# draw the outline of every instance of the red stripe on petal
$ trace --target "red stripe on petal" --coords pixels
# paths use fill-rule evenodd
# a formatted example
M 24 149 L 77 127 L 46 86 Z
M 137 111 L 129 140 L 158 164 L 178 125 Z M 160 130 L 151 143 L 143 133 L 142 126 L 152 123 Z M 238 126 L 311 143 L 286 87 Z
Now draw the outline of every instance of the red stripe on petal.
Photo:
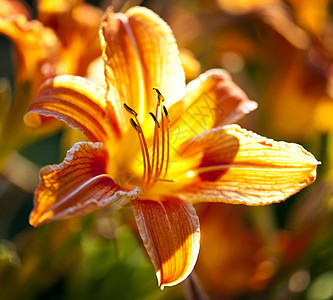
M 110 8 L 106 12 L 101 25 L 100 35 L 105 65 L 106 81 L 107 81 L 109 97 L 113 102 L 115 107 L 122 107 L 122 103 L 125 102 L 138 113 L 140 121 L 144 121 L 145 113 L 154 109 L 158 100 L 152 87 L 159 88 L 166 100 L 167 106 L 180 99 L 185 93 L 185 79 L 184 72 L 182 67 L 176 42 L 170 27 L 157 15 L 150 10 L 143 7 L 134 7 L 125 12 L 127 14 L 115 13 Z M 127 127 L 126 117 L 124 117 L 123 129 Z
M 119 128 L 116 115 L 111 104 L 106 99 L 106 91 L 102 88 L 87 80 L 81 77 L 68 75 L 61 75 L 47 81 L 43 84 L 36 99 L 31 106 L 29 111 L 25 116 L 25 122 L 31 126 L 38 126 L 37 119 L 34 118 L 34 112 L 46 116 L 51 116 L 65 122 L 70 126 L 81 131 L 87 136 L 88 140 L 95 142 L 105 142 L 110 135 L 119 136 Z

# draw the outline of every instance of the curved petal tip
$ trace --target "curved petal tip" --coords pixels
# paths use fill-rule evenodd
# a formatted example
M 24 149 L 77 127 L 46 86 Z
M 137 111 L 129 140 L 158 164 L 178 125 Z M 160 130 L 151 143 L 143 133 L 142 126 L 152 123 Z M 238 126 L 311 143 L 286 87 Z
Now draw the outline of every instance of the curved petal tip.
M 176 198 L 168 198 L 161 201 L 143 200 L 133 200 L 132 204 L 135 217 L 142 240 L 155 269 L 159 287 L 163 290 L 165 286 L 173 286 L 185 280 L 191 273 L 195 265 L 199 252 L 200 232 L 199 221 L 193 206 L 188 203 Z

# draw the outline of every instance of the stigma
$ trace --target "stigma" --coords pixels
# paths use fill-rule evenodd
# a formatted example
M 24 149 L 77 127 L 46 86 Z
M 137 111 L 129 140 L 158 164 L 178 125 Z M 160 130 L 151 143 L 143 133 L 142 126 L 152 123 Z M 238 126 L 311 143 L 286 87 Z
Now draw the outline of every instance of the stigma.
M 143 171 L 142 180 L 144 188 L 146 188 L 152 185 L 157 181 L 172 182 L 173 180 L 167 178 L 167 176 L 170 158 L 170 127 L 171 119 L 166 107 L 162 104 L 165 100 L 162 94 L 157 88 L 153 88 L 157 95 L 157 102 L 155 112 L 148 112 L 154 122 L 154 130 L 152 147 L 148 147 L 147 140 L 142 129 L 142 127 L 139 121 L 137 112 L 124 103 L 124 107 L 127 112 L 132 115 L 130 122 L 131 125 L 136 132 L 139 140 L 143 163 Z

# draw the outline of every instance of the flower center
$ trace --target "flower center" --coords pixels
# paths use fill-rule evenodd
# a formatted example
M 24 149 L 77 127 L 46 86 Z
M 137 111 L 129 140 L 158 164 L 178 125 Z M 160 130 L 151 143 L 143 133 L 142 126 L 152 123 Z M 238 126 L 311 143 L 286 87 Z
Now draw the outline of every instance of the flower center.
M 139 139 L 143 162 L 143 169 L 142 181 L 145 189 L 146 188 L 152 185 L 157 181 L 173 182 L 174 181 L 166 178 L 168 170 L 170 153 L 170 124 L 171 120 L 167 110 L 163 103 L 165 99 L 161 93 L 157 88 L 153 88 L 157 95 L 157 103 L 155 113 L 149 111 L 149 114 L 152 118 L 154 122 L 154 127 L 153 144 L 151 149 L 148 148 L 147 141 L 137 116 L 139 115 L 134 110 L 124 103 L 124 107 L 128 113 L 129 113 L 134 117 L 130 119 L 131 125 L 135 130 Z

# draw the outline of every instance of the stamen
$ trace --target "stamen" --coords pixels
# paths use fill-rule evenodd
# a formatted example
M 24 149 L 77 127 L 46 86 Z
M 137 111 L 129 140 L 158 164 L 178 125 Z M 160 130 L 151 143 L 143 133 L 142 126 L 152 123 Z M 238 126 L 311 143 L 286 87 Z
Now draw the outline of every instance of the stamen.
M 136 116 L 135 118 L 139 128 L 140 132 L 139 137 L 140 135 L 143 145 L 144 149 L 143 156 L 146 157 L 148 169 L 148 176 L 147 181 L 149 181 L 151 177 L 151 168 L 149 155 L 147 143 L 143 133 L 142 129 L 138 120 Z
M 163 106 L 163 110 L 166 117 L 169 123 L 171 122 L 171 119 L 169 114 L 165 106 Z
M 132 117 L 130 120 L 130 122 L 133 128 L 137 131 L 140 144 L 140 146 L 143 158 L 144 169 L 143 178 L 147 177 L 146 176 L 147 168 L 146 157 L 143 143 L 142 139 L 140 135 L 141 131 L 139 127 L 133 119 Z
M 153 177 L 156 177 L 157 172 L 158 174 L 159 160 L 159 152 L 160 154 L 159 147 L 159 129 L 155 124 L 154 133 L 154 141 L 153 148 L 154 156 L 155 172 L 155 176 Z M 155 160 L 155 149 L 156 151 L 156 163 Z M 154 171 L 154 168 L 153 169 Z
M 162 101 L 166 101 L 165 100 L 163 96 L 159 90 L 160 89 L 154 88 L 152 89 L 157 93 L 158 97 L 158 101 L 159 99 L 157 106 L 160 106 L 160 102 Z
M 156 178 L 156 174 L 158 174 L 159 160 L 159 130 L 160 126 L 157 127 L 155 122 L 154 135 L 154 141 L 153 148 L 154 158 L 155 158 L 155 151 L 156 149 L 156 160 L 155 169 L 155 173 L 154 177 Z M 160 106 L 160 102 L 161 102 L 159 95 L 155 111 L 155 116 L 157 120 L 158 114 L 158 107 Z M 161 94 L 158 89 L 154 88 L 152 89 L 155 90 L 157 94 L 157 95 Z M 155 159 L 154 160 L 153 166 L 154 166 L 155 160 Z M 153 167 L 153 171 L 154 171 L 154 167 Z
M 161 160 L 162 161 L 158 162 L 159 154 L 159 149 L 158 134 L 159 132 L 157 128 L 155 128 L 154 135 L 154 144 L 153 151 L 155 157 L 155 149 L 156 147 L 157 155 L 157 161 L 155 175 L 155 179 L 160 177 L 161 174 L 163 170 L 164 165 L 165 163 L 165 166 L 163 178 L 165 178 L 167 172 L 169 161 L 169 124 L 171 120 L 170 116 L 165 106 L 161 105 L 161 101 L 166 101 L 161 93 L 157 88 L 153 88 L 153 90 L 157 93 L 158 97 L 158 100 L 156 108 L 156 115 L 157 117 L 159 112 L 157 107 L 161 106 L 160 112 L 161 122 L 161 131 L 162 138 L 161 145 L 162 147 Z M 167 120 L 167 129 L 165 133 L 165 130 L 165 117 Z M 165 158 L 165 147 L 167 147 L 167 151 L 166 160 Z M 165 139 L 165 134 L 167 134 L 167 139 Z
M 144 168 L 143 180 L 145 180 L 146 174 L 147 173 L 146 169 L 148 168 L 148 172 L 147 183 L 150 179 L 152 174 L 151 173 L 151 169 L 149 155 L 147 143 L 145 138 L 141 127 L 139 121 L 137 117 L 137 113 L 125 103 L 124 102 L 124 107 L 128 112 L 134 116 L 135 120 L 135 122 L 131 117 L 130 122 L 132 126 L 138 133 L 139 140 L 142 153 L 143 156 Z
M 157 94 L 156 114 L 149 112 L 155 124 L 154 129 L 152 158 L 151 162 L 146 140 L 140 123 L 137 117 L 138 115 L 135 110 L 134 110 L 124 103 L 124 107 L 134 118 L 130 119 L 131 126 L 137 131 L 143 158 L 144 168 L 143 180 L 145 185 L 150 185 L 157 181 L 171 182 L 174 180 L 166 179 L 170 158 L 170 127 L 171 119 L 167 109 L 161 102 L 165 101 L 165 99 L 161 93 L 157 88 L 152 88 Z M 161 133 L 161 146 L 159 136 Z M 162 147 L 160 156 L 160 146 Z M 159 122 L 160 118 L 161 125 Z M 162 171 L 163 175 L 161 177 Z
M 163 106 L 163 110 L 168 122 L 167 127 L 167 153 L 165 169 L 164 174 L 164 178 L 166 177 L 169 164 L 170 148 L 170 134 L 169 125 L 171 121 L 170 115 L 169 114 L 165 106 Z
M 161 160 L 160 164 L 158 168 L 158 172 L 155 175 L 156 178 L 159 178 L 162 171 L 164 162 L 165 146 L 165 130 L 164 119 L 162 106 L 161 105 L 161 110 L 160 115 L 161 113 L 161 118 L 162 136 L 161 147 L 162 145 Z
M 149 112 L 149 113 L 153 119 L 158 128 L 160 128 L 159 122 L 158 121 L 155 115 L 151 112 Z
M 132 117 L 130 120 L 130 122 L 131 124 L 134 129 L 139 133 L 141 133 L 139 126 L 137 125 L 133 119 Z
M 158 95 L 159 96 L 163 98 L 164 99 L 163 95 L 161 93 L 158 88 L 153 87 L 153 89 Z
M 156 146 L 157 146 L 159 142 L 158 137 L 158 130 L 160 127 L 159 123 L 155 115 L 151 112 L 149 112 L 149 113 L 153 119 L 155 123 L 154 131 L 153 144 L 152 164 L 152 172 L 154 172 L 155 166 L 155 158 Z M 157 150 L 157 156 L 159 155 Z
M 123 105 L 124 107 L 127 111 L 128 112 L 134 116 L 135 117 L 137 117 L 138 114 L 135 112 L 137 111 L 135 111 L 131 108 L 125 103 Z

